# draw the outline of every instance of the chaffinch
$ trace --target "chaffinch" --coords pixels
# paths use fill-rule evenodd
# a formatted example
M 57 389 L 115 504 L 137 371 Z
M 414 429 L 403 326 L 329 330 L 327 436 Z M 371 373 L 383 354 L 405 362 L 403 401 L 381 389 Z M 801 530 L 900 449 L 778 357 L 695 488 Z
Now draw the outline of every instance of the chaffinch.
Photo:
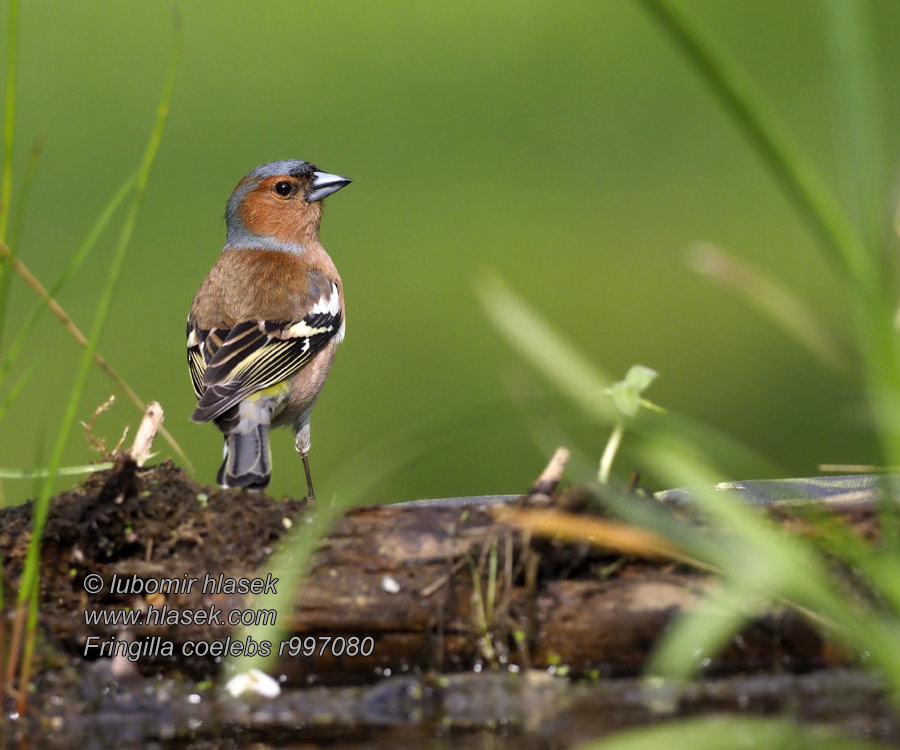
M 188 365 L 198 404 L 190 418 L 199 423 L 214 421 L 225 437 L 224 461 L 216 479 L 222 487 L 265 488 L 271 476 L 270 427 L 292 425 L 295 433 L 295 446 L 302 459 L 310 498 L 315 498 L 307 457 L 310 447 L 310 415 L 345 333 L 345 312 L 342 282 L 334 264 L 318 239 L 323 199 L 350 183 L 351 179 L 319 171 L 315 165 L 294 159 L 268 163 L 254 169 L 239 182 L 228 201 L 226 212 L 227 235 L 224 249 L 194 298 L 187 325 Z

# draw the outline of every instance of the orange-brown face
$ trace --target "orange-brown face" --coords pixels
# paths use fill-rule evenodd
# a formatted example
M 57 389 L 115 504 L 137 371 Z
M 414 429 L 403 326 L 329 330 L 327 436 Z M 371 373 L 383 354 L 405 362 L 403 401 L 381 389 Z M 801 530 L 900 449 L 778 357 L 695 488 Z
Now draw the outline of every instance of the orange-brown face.
M 226 244 L 235 247 L 251 247 L 275 249 L 291 248 L 316 239 L 322 211 L 321 200 L 350 183 L 348 178 L 319 171 L 314 164 L 296 160 L 283 160 L 265 164 L 253 170 L 235 187 L 226 209 L 226 219 L 228 230 Z
M 322 202 L 309 202 L 306 198 L 309 187 L 309 179 L 304 177 L 295 177 L 288 174 L 264 178 L 255 189 L 248 193 L 239 209 L 239 217 L 247 229 L 254 234 L 271 237 L 281 242 L 302 242 L 304 238 L 314 235 L 317 231 L 322 211 Z

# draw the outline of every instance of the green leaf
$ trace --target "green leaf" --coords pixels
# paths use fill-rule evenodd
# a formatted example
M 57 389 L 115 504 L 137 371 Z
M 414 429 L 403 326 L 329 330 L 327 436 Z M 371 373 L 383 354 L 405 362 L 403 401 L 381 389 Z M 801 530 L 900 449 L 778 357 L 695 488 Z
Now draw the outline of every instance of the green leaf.
M 694 750 L 719 750 L 724 747 L 733 750 L 763 748 L 782 750 L 805 748 L 812 750 L 875 750 L 886 746 L 851 737 L 841 730 L 825 727 L 798 725 L 795 721 L 723 716 L 716 716 L 672 722 L 648 728 L 624 731 L 602 740 L 579 745 L 576 750 L 656 750 L 660 748 L 690 747 Z
M 624 379 L 617 382 L 606 391 L 612 398 L 617 409 L 628 418 L 636 416 L 642 404 L 641 395 L 658 376 L 657 372 L 647 367 L 640 365 L 634 365 L 629 370 Z
M 651 368 L 641 365 L 633 365 L 628 371 L 624 379 L 625 383 L 636 390 L 639 394 L 646 390 L 653 381 L 658 377 L 658 373 Z

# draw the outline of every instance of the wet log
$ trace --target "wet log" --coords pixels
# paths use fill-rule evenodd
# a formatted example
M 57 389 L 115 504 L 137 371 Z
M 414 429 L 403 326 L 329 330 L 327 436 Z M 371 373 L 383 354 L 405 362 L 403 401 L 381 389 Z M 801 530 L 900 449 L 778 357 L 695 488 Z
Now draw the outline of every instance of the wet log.
M 329 654 L 281 662 L 278 669 L 296 680 L 414 668 L 442 671 L 511 663 L 526 667 L 565 670 L 573 674 L 638 675 L 654 645 L 674 617 L 695 606 L 719 586 L 715 576 L 680 565 L 625 556 L 615 551 L 525 539 L 521 533 L 496 520 L 495 503 L 516 501 L 514 497 L 470 498 L 361 509 L 349 513 L 320 549 L 291 619 L 292 632 L 302 636 L 371 635 L 377 647 L 370 658 L 335 658 Z M 792 668 L 802 670 L 842 662 L 842 657 L 798 614 L 779 606 L 764 613 L 709 663 L 709 673 Z
M 327 647 L 309 656 L 284 656 L 276 668 L 295 684 L 352 682 L 403 671 L 452 671 L 497 665 L 589 675 L 637 675 L 673 617 L 696 606 L 719 586 L 714 575 L 681 562 L 637 556 L 602 547 L 538 539 L 498 519 L 497 508 L 518 502 L 517 496 L 460 498 L 357 509 L 347 514 L 318 548 L 293 610 L 289 613 L 285 638 L 372 639 L 368 655 Z M 125 640 L 143 645 L 164 639 L 175 646 L 172 656 L 147 649 L 134 664 L 141 673 L 180 672 L 199 679 L 215 675 L 220 661 L 209 656 L 185 658 L 180 647 L 188 641 L 220 641 L 236 633 L 230 628 L 208 623 L 122 627 L 103 620 L 87 623 L 83 614 L 166 607 L 178 611 L 218 607 L 224 612 L 253 605 L 249 596 L 233 593 L 126 594 L 109 591 L 112 577 L 141 579 L 259 575 L 284 536 L 288 518 L 296 525 L 309 510 L 302 501 L 276 501 L 261 494 L 201 487 L 169 463 L 150 468 L 120 467 L 94 476 L 80 487 L 54 499 L 44 538 L 40 618 L 43 631 L 58 646 L 77 656 L 95 659 L 105 654 L 85 651 L 86 638 Z M 844 657 L 796 612 L 775 606 L 761 615 L 708 664 L 710 672 L 807 669 L 844 663 Z M 3 510 L 0 539 L 6 587 L 16 588 L 30 534 L 30 505 Z M 846 521 L 866 529 L 872 512 L 855 505 Z M 103 593 L 93 596 L 84 590 L 91 574 L 103 579 Z

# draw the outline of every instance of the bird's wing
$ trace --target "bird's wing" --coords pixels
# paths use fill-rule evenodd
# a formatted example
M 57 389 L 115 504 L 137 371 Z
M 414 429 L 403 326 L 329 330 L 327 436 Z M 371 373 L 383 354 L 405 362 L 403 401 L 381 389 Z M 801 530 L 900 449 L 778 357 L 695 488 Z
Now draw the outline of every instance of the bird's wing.
M 193 389 L 197 399 L 201 398 L 206 388 L 202 381 L 206 366 L 207 359 L 211 357 L 209 350 L 217 348 L 221 343 L 219 336 L 220 332 L 216 329 L 206 330 L 194 323 L 189 318 L 187 325 L 187 358 Z M 208 338 L 212 335 L 213 339 Z
M 310 361 L 340 330 L 343 322 L 337 287 L 333 284 L 330 300 L 320 300 L 299 320 L 254 320 L 242 321 L 226 331 L 215 329 L 205 331 L 189 324 L 188 337 L 188 361 L 198 405 L 191 418 L 198 422 L 210 421 L 251 394 L 286 380 Z

